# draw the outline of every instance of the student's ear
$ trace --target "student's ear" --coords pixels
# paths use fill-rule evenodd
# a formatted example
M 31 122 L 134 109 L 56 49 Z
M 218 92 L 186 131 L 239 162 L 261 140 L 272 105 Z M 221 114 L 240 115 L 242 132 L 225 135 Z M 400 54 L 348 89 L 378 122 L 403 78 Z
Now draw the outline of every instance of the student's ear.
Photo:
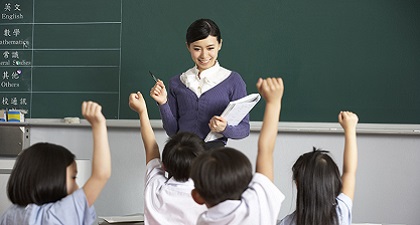
M 201 205 L 205 204 L 205 202 L 203 198 L 201 196 L 196 189 L 193 189 L 191 192 L 192 197 L 196 203 Z
M 221 39 L 219 45 L 219 51 L 220 51 L 222 47 L 223 39 Z

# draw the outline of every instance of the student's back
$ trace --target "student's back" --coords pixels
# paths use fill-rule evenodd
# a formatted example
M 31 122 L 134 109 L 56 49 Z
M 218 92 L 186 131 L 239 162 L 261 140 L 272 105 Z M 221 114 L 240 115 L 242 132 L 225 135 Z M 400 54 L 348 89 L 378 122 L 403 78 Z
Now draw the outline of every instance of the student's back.
M 337 204 L 335 205 L 334 205 L 336 213 L 338 220 L 338 224 L 336 225 L 351 225 L 352 217 L 352 205 L 353 205 L 352 201 L 349 197 L 342 193 L 337 196 L 336 200 Z M 277 224 L 280 225 L 296 225 L 297 216 L 295 212 L 286 217 Z
M 96 219 L 96 215 L 94 207 L 89 207 L 86 203 L 86 198 L 82 189 L 80 189 L 56 202 L 44 204 L 42 205 L 30 204 L 25 207 L 14 204 L 4 213 L 0 221 L 0 225 L 37 225 L 60 224 L 92 224 Z
M 150 123 L 145 102 L 141 93 L 139 92 L 130 94 L 129 101 L 130 107 L 139 114 L 141 132 L 146 158 L 146 169 L 144 195 L 144 208 L 145 224 L 162 224 L 181 225 L 195 224 L 198 216 L 207 208 L 194 202 L 191 196 L 191 192 L 194 187 L 193 181 L 189 178 L 191 162 L 204 151 L 204 144 L 203 140 L 193 133 L 183 132 L 178 133 L 168 139 L 162 152 L 162 161 L 160 157 L 159 147 L 156 142 L 153 130 Z
M 195 224 L 196 219 L 202 212 L 206 210 L 205 206 L 198 205 L 191 197 L 191 192 L 194 187 L 194 182 L 189 178 L 189 165 L 184 164 L 190 162 L 205 149 L 202 140 L 194 134 L 181 132 L 170 138 L 164 148 L 162 155 L 163 160 L 155 158 L 148 162 L 146 166 L 145 186 L 144 195 L 144 211 L 146 224 Z
M 297 188 L 296 209 L 294 213 L 285 217 L 278 225 L 350 225 L 352 221 L 352 208 L 355 185 L 357 161 L 356 127 L 358 120 L 357 115 L 351 112 L 344 111 L 339 113 L 338 119 L 344 130 L 345 142 L 343 158 L 343 173 L 341 177 L 338 167 L 327 151 L 314 149 L 313 151 L 304 154 L 300 156 L 292 167 L 293 175 Z
M 198 157 L 194 164 L 194 170 L 191 175 L 195 181 L 199 175 L 205 177 L 207 173 L 202 173 L 207 170 L 209 178 L 200 180 L 195 182 L 195 194 L 198 201 L 207 205 L 208 210 L 199 217 L 197 224 L 202 225 L 221 225 L 225 224 L 234 225 L 250 224 L 254 225 L 275 224 L 284 196 L 272 181 L 267 176 L 258 172 L 252 175 L 252 169 L 251 164 L 247 157 L 238 150 L 226 147 L 221 148 L 215 149 Z
M 160 160 L 154 159 L 147 164 L 146 169 L 144 196 L 144 211 L 146 224 L 194 224 L 200 214 L 207 209 L 205 206 L 199 205 L 192 199 L 191 192 L 194 187 L 194 182 L 190 180 L 184 182 L 176 181 L 173 177 L 168 179 L 164 176 L 165 171 L 162 167 Z

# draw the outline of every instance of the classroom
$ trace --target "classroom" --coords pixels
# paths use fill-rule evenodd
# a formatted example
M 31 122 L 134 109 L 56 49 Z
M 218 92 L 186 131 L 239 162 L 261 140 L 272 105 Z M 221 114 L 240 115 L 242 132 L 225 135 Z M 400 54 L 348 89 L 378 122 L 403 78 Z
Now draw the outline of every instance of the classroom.
M 419 224 L 420 182 L 417 178 L 420 170 L 420 90 L 417 86 L 420 82 L 420 3 L 416 1 L 385 0 L 340 2 L 331 0 L 319 2 L 307 1 L 237 1 L 214 3 L 187 0 L 181 3 L 168 0 L 156 1 L 121 0 L 65 1 L 25 1 L 9 0 L 9 12 L 5 4 L 0 8 L 3 14 L 0 27 L 4 35 L 0 38 L 0 69 L 1 73 L 0 110 L 23 109 L 25 119 L 21 122 L 0 122 L 0 213 L 7 208 L 6 185 L 14 159 L 21 149 L 38 142 L 49 142 L 63 145 L 73 152 L 78 160 L 91 160 L 91 133 L 89 125 L 81 116 L 80 103 L 88 98 L 101 103 L 107 122 L 112 161 L 112 175 L 94 206 L 99 216 L 129 215 L 143 212 L 144 166 L 144 152 L 139 129 L 138 115 L 128 108 L 128 95 L 138 90 L 144 93 L 152 124 L 159 145 L 164 145 L 167 138 L 156 103 L 148 94 L 154 83 L 149 71 L 164 81 L 193 65 L 185 45 L 185 31 L 191 22 L 199 18 L 212 18 L 222 27 L 223 45 L 219 58 L 224 67 L 234 69 L 242 75 L 249 93 L 257 92 L 255 85 L 258 77 L 278 76 L 284 78 L 285 90 L 274 160 L 275 164 L 274 183 L 286 196 L 279 214 L 279 219 L 293 212 L 296 192 L 292 179 L 291 167 L 298 156 L 315 146 L 331 151 L 338 165 L 342 164 L 343 132 L 337 121 L 337 114 L 341 109 L 352 110 L 359 115 L 358 136 L 359 162 L 353 211 L 353 223 L 399 224 L 414 225 Z M 254 166 L 258 137 L 264 110 L 264 102 L 259 102 L 250 114 L 251 133 L 246 139 L 229 141 L 227 146 L 243 150 Z M 6 150 L 3 145 L 17 136 L 20 147 L 15 151 Z M 66 123 L 64 118 L 77 118 L 75 122 Z

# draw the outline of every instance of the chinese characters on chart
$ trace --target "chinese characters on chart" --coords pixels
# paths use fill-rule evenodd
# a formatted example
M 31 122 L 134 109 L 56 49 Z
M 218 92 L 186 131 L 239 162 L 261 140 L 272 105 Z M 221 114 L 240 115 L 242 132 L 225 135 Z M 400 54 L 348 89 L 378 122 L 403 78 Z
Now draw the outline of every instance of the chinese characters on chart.
M 120 88 L 121 44 L 121 2 L 107 0 L 103 1 L 95 0 L 76 5 L 70 1 L 56 0 L 7 0 L 4 4 L 0 5 L 0 17 L 0 109 L 16 109 L 26 113 L 26 118 L 55 118 L 67 116 L 66 113 L 73 114 L 78 113 L 80 102 L 86 99 L 116 103 L 107 107 L 109 111 L 108 116 L 112 118 L 118 118 L 118 105 Z M 105 11 L 96 5 L 111 4 Z M 57 103 L 65 103 L 65 107 L 56 107 Z

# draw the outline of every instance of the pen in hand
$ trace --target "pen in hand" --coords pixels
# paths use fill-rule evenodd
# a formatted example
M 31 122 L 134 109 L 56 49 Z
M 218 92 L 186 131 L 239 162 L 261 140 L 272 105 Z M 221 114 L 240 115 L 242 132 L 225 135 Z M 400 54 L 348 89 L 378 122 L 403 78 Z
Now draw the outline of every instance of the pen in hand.
M 154 80 L 156 82 L 158 82 L 157 78 L 150 72 L 152 71 L 149 71 L 149 72 L 151 76 Z

